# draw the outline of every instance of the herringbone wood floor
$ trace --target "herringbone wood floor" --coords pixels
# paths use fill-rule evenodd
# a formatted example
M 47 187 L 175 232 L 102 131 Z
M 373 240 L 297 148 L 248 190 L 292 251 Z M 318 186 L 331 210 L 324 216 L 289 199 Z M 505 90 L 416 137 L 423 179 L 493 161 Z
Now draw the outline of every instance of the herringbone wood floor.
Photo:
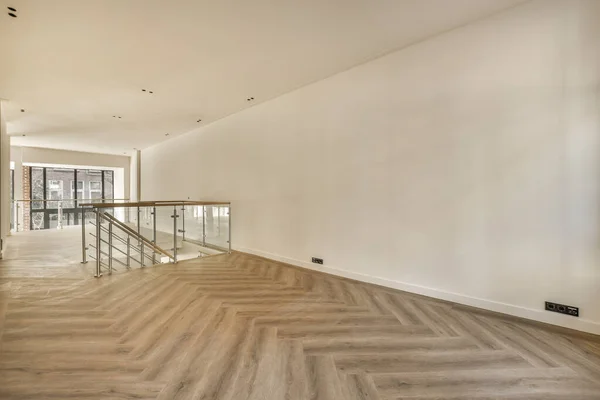
M 28 269 L 18 261 L 0 262 L 0 399 L 338 399 L 600 399 L 600 342 L 588 337 L 570 336 L 518 321 L 496 317 L 430 299 L 303 270 L 248 255 L 232 254 L 137 270 L 93 280 L 74 263 L 64 268 L 42 268 L 31 258 L 29 262 L 45 273 L 18 273 Z

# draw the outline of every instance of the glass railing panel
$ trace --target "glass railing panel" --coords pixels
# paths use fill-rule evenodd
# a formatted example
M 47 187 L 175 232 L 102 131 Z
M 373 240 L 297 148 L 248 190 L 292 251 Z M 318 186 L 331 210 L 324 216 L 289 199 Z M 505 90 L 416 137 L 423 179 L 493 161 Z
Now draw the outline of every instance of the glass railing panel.
M 12 232 L 16 232 L 16 227 L 17 221 L 16 214 L 17 216 L 16 209 L 16 203 L 13 201 L 11 201 L 10 216 L 10 229 Z
M 139 210 L 139 233 L 143 236 L 153 241 L 153 207 L 137 207 L 130 210 L 138 215 L 138 208 Z M 138 225 L 132 226 L 134 230 L 138 231 Z
M 229 206 L 215 205 L 217 206 L 205 206 L 205 241 L 206 245 L 213 246 L 223 249 L 229 249 Z
M 185 240 L 192 241 L 198 243 L 202 243 L 203 239 L 203 225 L 204 227 L 203 216 L 204 212 L 203 210 L 203 206 L 193 205 L 184 206 L 183 219 L 183 223 L 185 231 Z
M 46 220 L 44 211 L 37 211 L 33 210 L 31 211 L 30 222 L 30 229 L 33 230 L 39 230 L 46 229 L 45 226 L 45 222 Z
M 118 220 L 123 223 L 128 224 L 130 223 L 129 218 L 129 208 L 125 207 L 115 207 L 111 209 L 111 215 L 112 215 Z
M 57 229 L 63 228 L 69 226 L 81 225 L 82 217 L 82 213 L 85 213 L 85 220 L 87 224 L 93 217 L 93 207 L 81 207 L 82 204 L 110 202 L 121 203 L 129 201 L 122 199 L 117 200 L 89 199 L 55 199 L 45 200 L 41 199 L 39 200 L 16 200 L 12 201 L 11 210 L 11 231 L 16 232 L 30 230 Z M 129 207 L 122 207 L 119 212 L 118 217 L 122 222 L 131 221 L 131 215 Z M 112 215 L 116 212 L 112 209 L 106 209 L 105 211 Z
M 121 207 L 111 202 L 98 207 L 92 206 L 86 213 L 86 223 L 94 223 L 96 218 L 92 210 L 99 210 L 101 218 L 99 247 L 95 237 L 97 230 L 95 224 L 88 228 L 82 229 L 82 234 L 88 241 L 87 249 L 93 249 L 88 254 L 91 261 L 99 254 L 103 264 L 118 262 L 122 266 L 130 259 L 125 253 L 135 253 L 136 263 L 141 265 L 142 252 L 147 255 L 143 257 L 145 266 L 172 260 L 171 256 L 161 254 L 162 250 L 172 254 L 179 261 L 191 258 L 208 256 L 227 252 L 230 248 L 230 206 L 218 204 L 208 205 L 197 205 L 181 202 L 148 202 L 132 203 Z M 161 250 L 156 249 L 150 242 L 154 242 Z M 111 224 L 113 235 L 108 234 Z M 86 236 L 86 231 L 91 236 Z M 85 241 L 82 247 L 86 247 Z
M 178 216 L 177 206 L 156 206 L 156 244 L 160 247 L 170 252 L 173 252 L 175 247 L 174 224 L 172 217 L 176 211 Z M 177 247 L 181 247 L 181 241 L 178 237 Z

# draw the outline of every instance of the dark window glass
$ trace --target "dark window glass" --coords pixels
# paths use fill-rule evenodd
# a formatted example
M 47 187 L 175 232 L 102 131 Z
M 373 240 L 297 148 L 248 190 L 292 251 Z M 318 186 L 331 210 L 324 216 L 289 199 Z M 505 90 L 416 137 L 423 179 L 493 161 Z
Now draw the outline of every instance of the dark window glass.
M 112 171 L 104 171 L 104 199 L 113 199 L 114 197 L 114 188 L 113 184 L 114 180 L 114 172 Z
M 102 171 L 92 170 L 88 170 L 86 179 L 87 183 L 87 198 L 93 202 L 97 202 L 97 201 L 102 199 Z
M 74 206 L 73 201 L 57 201 L 60 200 L 67 200 L 71 199 L 70 182 L 74 180 L 74 169 L 52 168 L 46 168 L 46 200 L 58 200 L 56 201 L 48 201 L 46 207 L 49 209 L 57 209 L 61 204 L 63 209 L 66 208 L 73 208 Z
M 45 212 L 43 211 L 32 211 L 31 214 L 31 229 L 36 230 L 45 229 L 44 223 L 45 221 Z
M 40 229 L 56 228 L 60 222 L 63 226 L 80 224 L 81 211 L 77 205 L 82 203 L 101 202 L 103 198 L 112 199 L 114 195 L 114 172 L 110 171 L 61 168 L 51 168 L 31 167 L 30 186 L 32 203 L 31 208 L 31 229 Z M 61 206 L 62 221 L 59 221 L 59 206 Z M 92 214 L 86 214 L 86 217 L 90 218 Z M 46 202 L 34 200 L 47 200 Z
M 31 200 L 42 200 L 45 198 L 44 193 L 44 173 L 43 168 L 32 167 L 31 170 L 30 185 L 31 183 Z M 32 209 L 43 209 L 45 204 L 41 201 L 32 201 Z

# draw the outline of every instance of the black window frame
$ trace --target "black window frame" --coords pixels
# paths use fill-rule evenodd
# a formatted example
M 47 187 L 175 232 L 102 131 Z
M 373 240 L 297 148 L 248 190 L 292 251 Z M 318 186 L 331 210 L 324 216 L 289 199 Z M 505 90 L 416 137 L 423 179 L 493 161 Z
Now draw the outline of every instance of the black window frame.
M 56 167 L 45 167 L 29 166 L 29 197 L 32 201 L 29 208 L 30 224 L 30 230 L 33 230 L 33 213 L 38 213 L 42 212 L 44 215 L 44 229 L 50 229 L 50 216 L 59 214 L 57 209 L 47 207 L 48 198 L 47 189 L 47 168 L 52 169 Z M 89 169 L 81 168 L 66 168 L 73 170 L 73 176 L 75 184 L 74 198 L 70 199 L 63 199 L 63 201 L 73 200 L 74 207 L 68 208 L 63 208 L 63 213 L 67 218 L 67 225 L 71 225 L 71 218 L 73 218 L 73 225 L 78 225 L 80 217 L 81 209 L 79 205 L 78 193 L 77 186 L 78 171 L 101 171 L 101 201 L 114 199 L 114 171 L 110 170 Z M 43 171 L 43 207 L 38 209 L 33 209 L 32 184 L 33 168 L 41 168 Z M 111 195 L 110 199 L 105 196 L 105 171 L 111 171 L 113 176 Z M 83 192 L 85 197 L 85 190 Z

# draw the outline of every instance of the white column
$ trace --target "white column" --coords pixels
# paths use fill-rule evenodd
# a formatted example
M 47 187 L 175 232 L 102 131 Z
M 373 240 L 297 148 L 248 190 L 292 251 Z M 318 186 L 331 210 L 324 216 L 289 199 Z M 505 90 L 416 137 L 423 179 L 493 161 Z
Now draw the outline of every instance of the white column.
M 141 150 L 135 150 L 132 155 L 130 161 L 130 195 L 129 197 L 132 202 L 140 201 L 141 195 Z
M 2 246 L 2 252 L 0 253 L 0 257 L 2 257 L 4 252 L 6 239 L 10 231 L 10 139 L 7 133 L 6 123 L 3 114 L 3 104 L 0 100 L 0 239 Z

